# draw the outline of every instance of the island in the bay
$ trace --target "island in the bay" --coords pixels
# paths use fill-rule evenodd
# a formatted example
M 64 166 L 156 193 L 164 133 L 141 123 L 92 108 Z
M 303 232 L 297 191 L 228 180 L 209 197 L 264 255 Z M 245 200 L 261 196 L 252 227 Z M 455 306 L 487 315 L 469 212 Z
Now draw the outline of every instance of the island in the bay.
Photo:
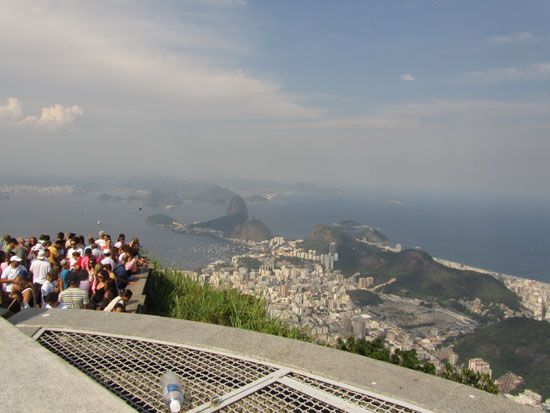
M 191 224 L 180 223 L 169 216 L 165 214 L 158 214 L 147 218 L 147 222 L 163 226 L 169 226 L 176 232 L 199 235 L 210 235 L 226 239 L 243 241 L 260 242 L 271 239 L 274 236 L 267 226 L 258 218 L 249 216 L 248 209 L 243 198 L 238 195 L 234 195 L 231 199 L 227 207 L 227 211 L 225 215 L 211 220 L 199 223 Z

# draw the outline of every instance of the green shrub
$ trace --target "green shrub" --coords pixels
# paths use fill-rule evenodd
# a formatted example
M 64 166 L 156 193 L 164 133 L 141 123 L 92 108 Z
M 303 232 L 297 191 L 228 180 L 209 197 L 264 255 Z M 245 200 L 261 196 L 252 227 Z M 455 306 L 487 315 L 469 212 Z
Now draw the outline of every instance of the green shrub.
M 267 317 L 264 300 L 253 296 L 244 294 L 234 289 L 213 288 L 189 277 L 188 273 L 180 270 L 154 268 L 148 280 L 147 303 L 147 313 L 175 318 L 234 327 L 307 341 L 312 341 L 311 337 L 305 329 L 291 326 L 281 320 Z

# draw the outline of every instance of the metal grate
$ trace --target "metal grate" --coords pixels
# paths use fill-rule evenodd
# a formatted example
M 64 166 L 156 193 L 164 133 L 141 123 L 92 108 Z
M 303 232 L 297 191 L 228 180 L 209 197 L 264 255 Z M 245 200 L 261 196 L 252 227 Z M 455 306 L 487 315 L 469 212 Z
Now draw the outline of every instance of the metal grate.
M 177 344 L 130 337 L 57 329 L 43 329 L 35 337 L 38 342 L 76 367 L 127 402 L 131 406 L 141 412 L 165 412 L 159 380 L 166 370 L 171 370 L 180 377 L 185 394 L 190 395 L 192 412 L 327 412 L 353 412 L 358 411 L 400 413 L 418 413 L 427 411 L 391 399 L 318 377 L 249 359 Z
M 159 379 L 169 369 L 178 375 L 193 398 L 192 403 L 193 407 L 206 403 L 214 398 L 250 383 L 276 370 L 272 367 L 214 353 L 147 341 L 99 335 L 60 331 L 46 331 L 38 338 L 38 342 L 87 374 L 116 394 L 139 411 L 164 411 Z
M 284 385 L 275 383 L 267 387 L 263 388 L 248 396 L 220 410 L 220 412 L 235 413 L 251 412 L 264 413 L 296 412 L 321 413 L 344 412 L 344 411 L 321 401 L 313 397 L 304 394 Z
M 416 409 L 404 406 L 382 398 L 373 396 L 366 393 L 355 391 L 345 387 L 319 380 L 303 375 L 295 373 L 291 373 L 289 376 L 296 380 L 340 398 L 351 403 L 355 404 L 372 412 L 397 413 L 415 413 L 419 411 Z

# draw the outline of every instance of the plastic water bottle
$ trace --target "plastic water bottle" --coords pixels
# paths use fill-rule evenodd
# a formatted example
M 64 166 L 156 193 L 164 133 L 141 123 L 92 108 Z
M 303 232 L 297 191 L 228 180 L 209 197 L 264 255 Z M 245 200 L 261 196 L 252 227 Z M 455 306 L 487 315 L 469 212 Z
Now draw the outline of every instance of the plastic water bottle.
M 179 383 L 179 379 L 177 375 L 171 371 L 167 371 L 163 376 L 161 380 L 161 384 L 163 389 L 164 401 L 166 406 L 170 412 L 175 413 L 180 412 L 185 403 L 184 396 Z

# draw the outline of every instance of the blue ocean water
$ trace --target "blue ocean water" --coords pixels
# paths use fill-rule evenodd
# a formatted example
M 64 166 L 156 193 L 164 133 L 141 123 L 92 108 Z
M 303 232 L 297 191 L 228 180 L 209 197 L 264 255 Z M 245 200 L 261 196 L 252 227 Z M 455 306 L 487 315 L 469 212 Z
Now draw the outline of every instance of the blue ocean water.
M 285 201 L 252 203 L 248 205 L 251 214 L 260 218 L 277 234 L 290 238 L 304 238 L 314 225 L 320 223 L 328 224 L 351 218 L 378 228 L 394 243 L 400 243 L 405 247 L 419 246 L 434 256 L 492 270 L 550 282 L 550 210 L 548 200 L 485 198 L 475 196 L 410 196 L 399 198 L 400 203 L 388 196 L 333 195 L 289 196 Z M 139 202 L 102 202 L 97 199 L 98 193 L 80 195 L 15 194 L 8 200 L 0 200 L 0 232 L 27 236 L 31 234 L 52 233 L 59 231 L 76 232 L 84 234 L 95 233 L 102 228 L 114 236 L 123 231 L 128 237 L 135 236 L 157 257 L 167 264 L 195 268 L 216 259 L 226 258 L 237 252 L 230 244 L 213 238 L 177 234 L 146 223 L 144 218 L 155 213 L 165 213 L 187 223 L 209 219 L 225 214 L 225 206 L 205 203 L 186 203 L 169 211 L 163 208 L 143 207 Z
M 310 197 L 300 197 L 280 205 L 270 204 L 263 206 L 250 205 L 249 210 L 262 218 L 267 225 L 290 237 L 304 237 L 314 224 L 338 222 L 345 219 L 352 219 L 378 228 L 394 243 L 399 243 L 408 248 L 419 246 L 433 256 L 491 270 L 550 282 L 550 203 L 544 199 L 533 200 L 493 198 L 489 199 L 477 196 L 445 197 L 410 196 L 397 200 L 381 196 L 364 196 Z
M 207 204 L 188 204 L 177 210 L 142 206 L 140 202 L 102 202 L 97 199 L 99 194 L 65 194 L 61 195 L 22 193 L 12 194 L 10 200 L 0 200 L 0 234 L 8 233 L 14 236 L 38 235 L 44 233 L 52 235 L 59 231 L 88 235 L 97 233 L 102 229 L 108 232 L 115 239 L 119 233 L 125 233 L 127 240 L 137 236 L 143 246 L 166 265 L 192 269 L 206 264 L 216 259 L 222 259 L 232 255 L 235 249 L 230 243 L 210 237 L 177 234 L 165 229 L 146 223 L 146 217 L 158 213 L 166 213 L 189 222 L 199 221 L 223 214 L 224 207 Z

